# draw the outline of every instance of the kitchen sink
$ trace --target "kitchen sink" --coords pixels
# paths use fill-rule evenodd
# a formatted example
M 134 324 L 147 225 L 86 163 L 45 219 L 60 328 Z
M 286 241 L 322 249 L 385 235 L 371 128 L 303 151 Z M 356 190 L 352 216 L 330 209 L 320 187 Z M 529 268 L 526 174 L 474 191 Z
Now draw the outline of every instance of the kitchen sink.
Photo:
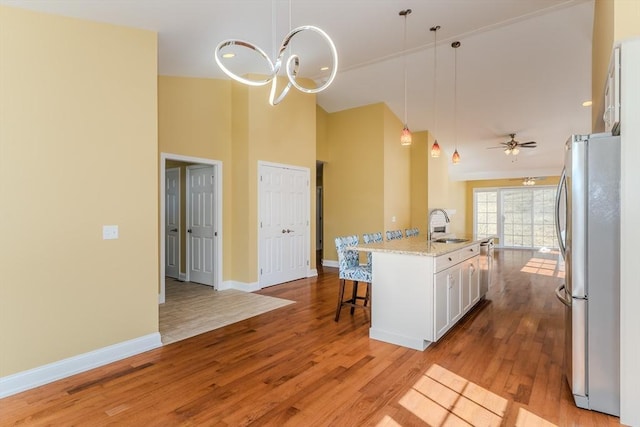
M 458 238 L 440 238 L 435 240 L 434 241 L 434 242 L 443 243 L 459 243 L 468 242 L 469 240 L 470 239 Z

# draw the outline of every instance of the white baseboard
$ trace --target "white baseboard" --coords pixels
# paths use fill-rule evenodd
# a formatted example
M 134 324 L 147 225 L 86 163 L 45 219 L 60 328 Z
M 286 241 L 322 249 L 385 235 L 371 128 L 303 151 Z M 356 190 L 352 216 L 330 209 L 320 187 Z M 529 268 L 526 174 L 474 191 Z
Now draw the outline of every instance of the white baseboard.
M 160 334 L 158 332 L 112 345 L 45 365 L 11 375 L 0 378 L 0 398 L 2 398 L 89 370 L 113 362 L 163 346 L 162 345 Z
M 338 261 L 322 259 L 322 264 L 323 266 L 339 268 L 339 264 Z
M 218 290 L 234 289 L 243 291 L 248 292 L 252 292 L 260 290 L 259 283 L 257 282 L 248 283 L 230 280 L 228 281 L 224 281 L 219 285 Z
M 317 269 L 309 269 L 307 272 L 307 278 L 312 277 L 316 277 L 318 276 L 318 272 Z

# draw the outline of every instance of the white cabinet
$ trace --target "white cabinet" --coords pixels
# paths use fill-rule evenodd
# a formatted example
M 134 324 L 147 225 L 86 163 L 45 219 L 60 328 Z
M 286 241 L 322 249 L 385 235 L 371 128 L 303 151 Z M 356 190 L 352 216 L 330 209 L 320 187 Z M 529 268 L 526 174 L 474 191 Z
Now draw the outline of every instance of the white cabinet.
M 437 340 L 453 326 L 462 315 L 461 300 L 461 266 L 458 264 L 434 275 L 435 313 L 434 325 L 435 327 L 435 340 Z
M 467 260 L 463 264 L 462 272 L 463 304 L 463 311 L 467 311 L 480 300 L 480 280 L 479 261 L 479 257 L 477 256 Z M 464 297 L 465 293 L 469 296 L 466 302 Z
M 434 339 L 438 340 L 467 312 L 479 301 L 479 272 L 478 268 L 479 260 L 479 245 L 473 245 L 454 252 L 440 256 L 435 258 L 434 291 Z

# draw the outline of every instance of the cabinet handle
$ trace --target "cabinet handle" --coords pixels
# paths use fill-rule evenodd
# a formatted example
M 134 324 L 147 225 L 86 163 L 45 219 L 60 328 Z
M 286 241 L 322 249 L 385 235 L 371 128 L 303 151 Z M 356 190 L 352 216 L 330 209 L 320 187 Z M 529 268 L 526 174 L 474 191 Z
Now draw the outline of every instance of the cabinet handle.
M 452 258 L 450 257 L 447 258 L 449 259 L 447 260 L 452 261 Z

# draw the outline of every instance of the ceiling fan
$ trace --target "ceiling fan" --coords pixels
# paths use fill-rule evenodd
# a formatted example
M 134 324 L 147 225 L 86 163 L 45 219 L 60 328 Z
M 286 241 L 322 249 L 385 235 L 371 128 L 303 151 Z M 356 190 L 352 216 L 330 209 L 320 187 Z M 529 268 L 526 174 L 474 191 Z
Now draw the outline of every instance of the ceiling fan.
M 500 143 L 500 145 L 496 147 L 488 147 L 489 149 L 498 148 L 503 149 L 505 154 L 507 155 L 511 154 L 515 156 L 520 152 L 520 148 L 537 148 L 537 142 L 533 141 L 526 142 L 522 143 L 515 140 L 515 133 L 508 134 L 512 139 L 509 141 Z

